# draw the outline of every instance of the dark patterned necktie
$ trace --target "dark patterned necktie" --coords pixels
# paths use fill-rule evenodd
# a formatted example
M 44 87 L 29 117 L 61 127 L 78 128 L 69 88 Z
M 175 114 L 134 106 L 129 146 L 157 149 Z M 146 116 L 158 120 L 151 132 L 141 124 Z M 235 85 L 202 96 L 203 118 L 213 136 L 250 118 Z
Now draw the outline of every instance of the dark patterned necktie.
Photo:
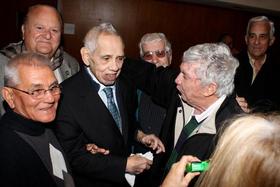
M 165 167 L 166 172 L 168 172 L 172 165 L 172 164 L 176 162 L 178 155 L 179 152 L 181 148 L 185 141 L 199 124 L 195 118 L 196 117 L 192 116 L 191 120 L 186 124 L 181 132 L 181 133 L 175 146 L 175 147 L 172 152 L 166 165 L 166 169 Z
M 104 88 L 103 91 L 105 92 L 107 99 L 107 107 L 116 123 L 120 131 L 121 131 L 121 120 L 119 112 L 114 101 L 113 92 L 112 93 L 112 88 L 106 87 L 108 88 Z

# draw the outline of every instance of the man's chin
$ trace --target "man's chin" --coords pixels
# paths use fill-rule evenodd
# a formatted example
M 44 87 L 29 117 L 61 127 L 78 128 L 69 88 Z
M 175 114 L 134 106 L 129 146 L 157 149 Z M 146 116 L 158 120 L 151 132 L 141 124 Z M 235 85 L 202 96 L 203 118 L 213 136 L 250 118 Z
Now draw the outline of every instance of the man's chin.
M 44 115 L 46 116 L 42 116 L 38 118 L 38 122 L 39 121 L 43 123 L 49 123 L 53 121 L 54 121 L 56 115 Z
M 51 58 L 53 55 L 53 51 L 49 49 L 39 49 L 41 50 L 37 50 L 37 54 L 38 53 L 48 58 Z

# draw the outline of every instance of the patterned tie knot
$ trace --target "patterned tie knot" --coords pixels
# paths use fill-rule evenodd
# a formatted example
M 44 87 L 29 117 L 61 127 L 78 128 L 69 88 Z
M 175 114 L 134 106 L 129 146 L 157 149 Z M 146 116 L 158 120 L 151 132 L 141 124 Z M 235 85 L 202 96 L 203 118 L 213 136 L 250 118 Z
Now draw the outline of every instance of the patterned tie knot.
M 107 87 L 102 90 L 105 92 L 107 99 L 112 99 L 113 97 L 113 93 L 112 89 L 113 88 Z

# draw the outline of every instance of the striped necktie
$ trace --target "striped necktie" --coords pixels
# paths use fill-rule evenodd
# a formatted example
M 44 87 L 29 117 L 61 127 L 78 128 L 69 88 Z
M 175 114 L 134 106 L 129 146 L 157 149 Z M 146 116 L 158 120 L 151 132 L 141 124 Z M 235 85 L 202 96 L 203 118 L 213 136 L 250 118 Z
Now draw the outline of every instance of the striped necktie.
M 120 131 L 121 131 L 121 118 L 118 110 L 114 101 L 113 93 L 112 88 L 108 87 L 107 87 L 102 90 L 105 92 L 107 99 L 107 107 L 116 123 Z
M 193 115 L 191 119 L 187 124 L 186 124 L 181 132 L 181 133 L 175 146 L 175 147 L 172 152 L 167 163 L 165 168 L 166 172 L 168 172 L 174 162 L 176 162 L 178 155 L 178 154 L 186 139 L 189 137 L 196 127 L 198 127 L 199 124 Z

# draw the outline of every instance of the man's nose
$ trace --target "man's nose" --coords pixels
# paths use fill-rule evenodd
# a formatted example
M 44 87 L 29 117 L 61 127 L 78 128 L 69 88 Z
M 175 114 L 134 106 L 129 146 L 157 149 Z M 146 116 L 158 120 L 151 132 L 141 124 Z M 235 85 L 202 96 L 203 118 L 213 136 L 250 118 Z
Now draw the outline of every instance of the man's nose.
M 257 36 L 254 42 L 255 44 L 259 44 L 260 42 L 260 38 L 258 37 Z
M 50 90 L 45 90 L 44 97 L 46 101 L 50 102 L 54 102 L 55 99 L 53 94 L 52 94 Z
M 153 54 L 152 57 L 152 62 L 155 64 L 157 64 L 159 61 L 157 56 L 155 55 L 157 54 Z
M 51 31 L 50 30 L 46 30 L 44 33 L 44 37 L 47 39 L 51 39 Z

